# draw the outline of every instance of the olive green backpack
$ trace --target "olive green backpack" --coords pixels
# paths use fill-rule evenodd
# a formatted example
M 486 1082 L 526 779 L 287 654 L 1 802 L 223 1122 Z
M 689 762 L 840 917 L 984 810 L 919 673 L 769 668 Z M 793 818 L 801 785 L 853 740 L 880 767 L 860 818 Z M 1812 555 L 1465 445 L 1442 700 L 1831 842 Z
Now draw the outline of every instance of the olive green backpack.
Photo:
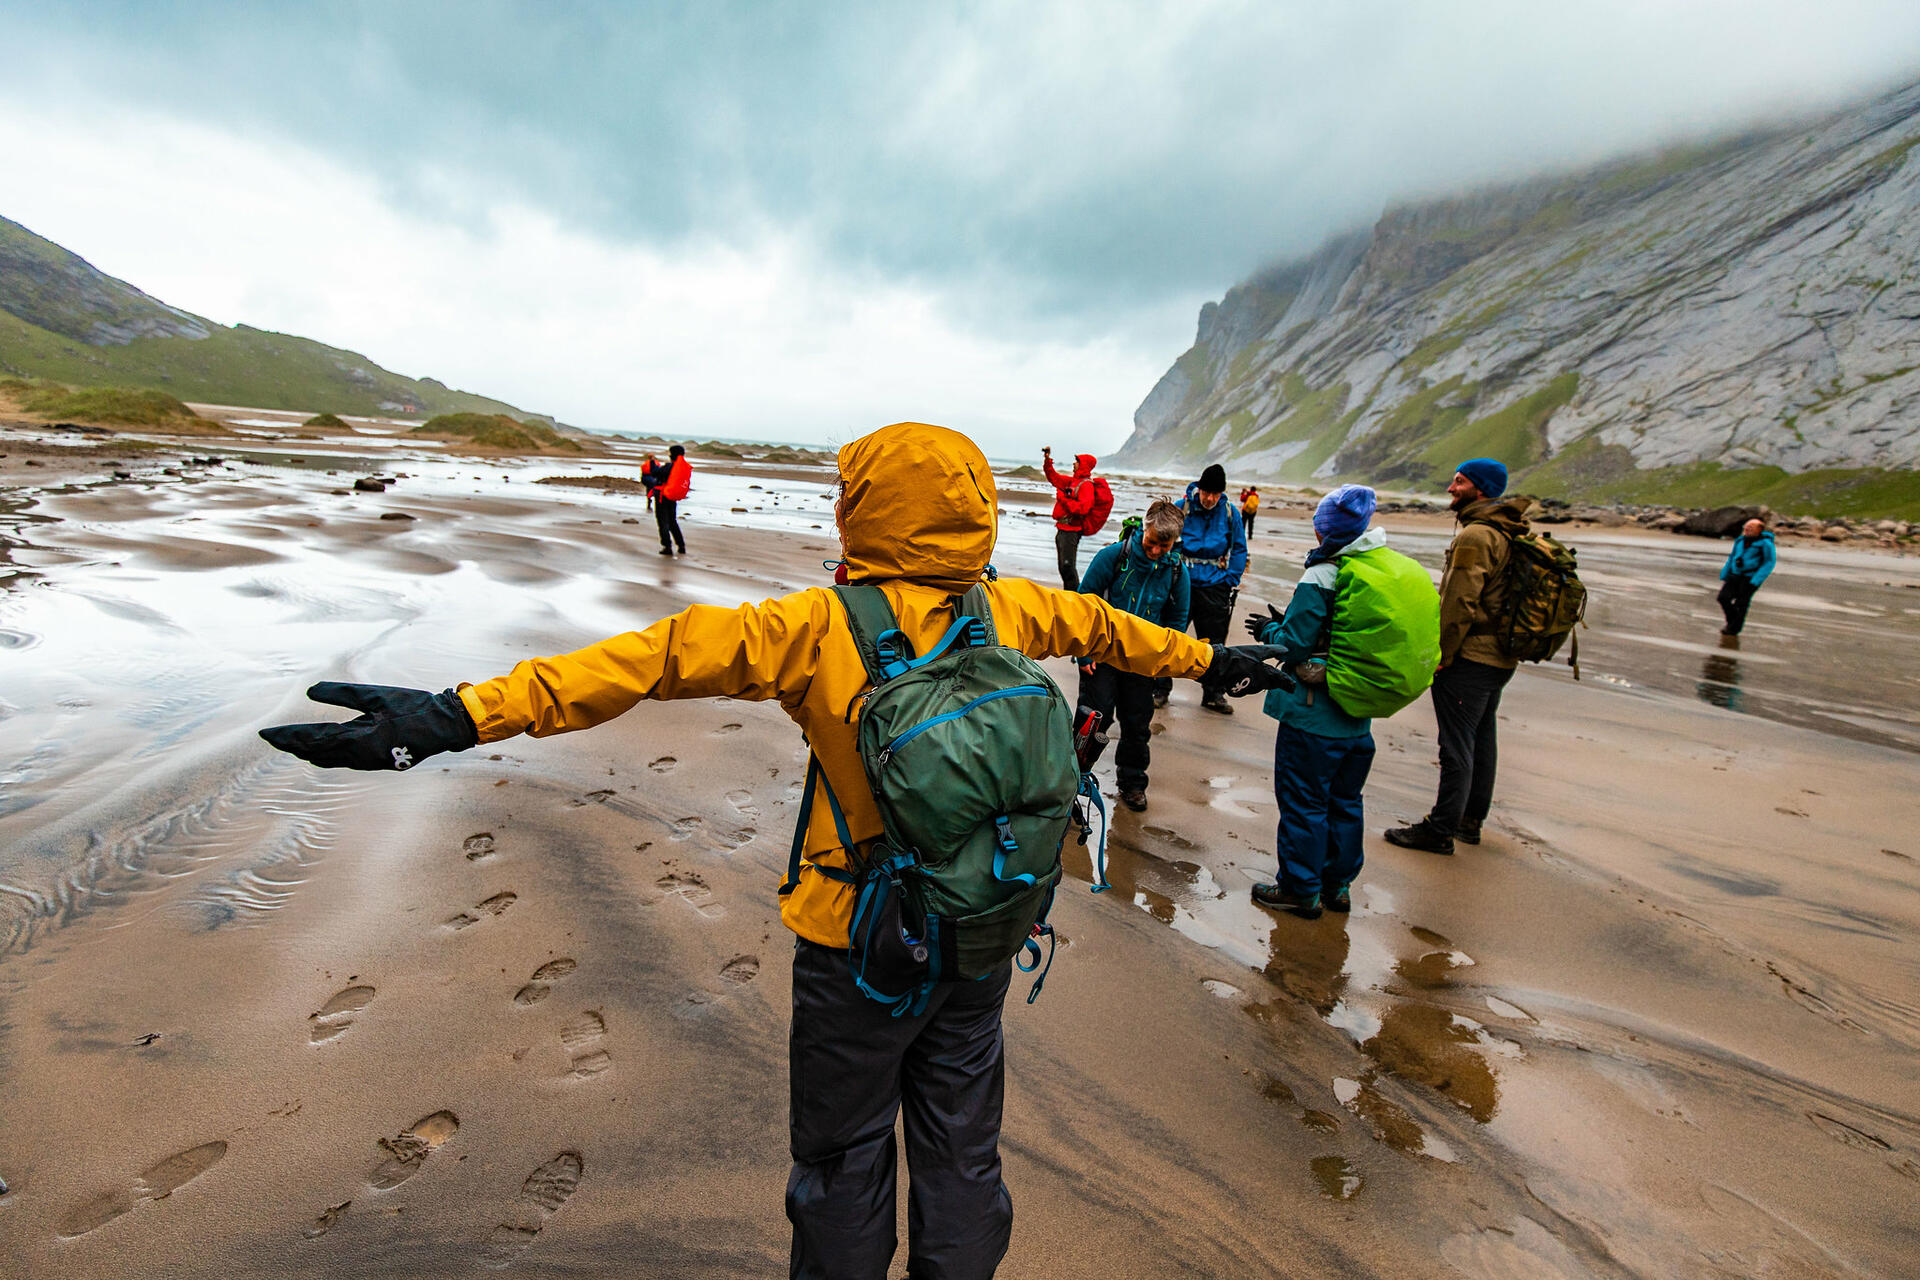
M 954 601 L 958 617 L 939 643 L 924 656 L 914 657 L 883 593 L 874 586 L 835 587 L 873 687 L 860 704 L 856 743 L 883 825 L 883 836 L 863 848 L 856 847 L 817 761 L 810 763 L 787 884 L 797 883 L 800 854 L 816 786 L 825 789 L 842 844 L 850 851 L 853 875 L 815 864 L 815 870 L 854 886 L 856 899 L 850 934 L 850 966 L 858 988 L 900 1016 L 920 1013 L 938 982 L 984 978 L 1016 954 L 1025 973 L 1040 967 L 1039 938 L 1052 938 L 1046 918 L 1062 873 L 1060 851 L 1083 798 L 1102 810 L 1098 791 L 1079 769 L 1070 727 L 1070 704 L 1049 676 L 1030 657 L 999 644 L 987 595 L 978 584 Z M 1028 999 L 1037 997 L 1047 971 L 1040 970 Z

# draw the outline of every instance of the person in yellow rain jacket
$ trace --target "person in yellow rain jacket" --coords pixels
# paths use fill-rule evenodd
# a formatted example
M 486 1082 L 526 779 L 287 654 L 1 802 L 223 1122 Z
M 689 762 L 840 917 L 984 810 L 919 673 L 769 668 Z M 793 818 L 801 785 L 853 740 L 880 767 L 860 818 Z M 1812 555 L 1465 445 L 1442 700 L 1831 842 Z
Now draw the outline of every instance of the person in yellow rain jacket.
M 898 1018 L 856 989 L 846 962 L 854 889 L 819 870 L 853 865 L 823 805 L 811 814 L 798 881 L 783 893 L 782 920 L 798 937 L 794 962 L 788 1215 L 794 1226 L 791 1275 L 884 1280 L 895 1246 L 895 1114 L 903 1110 L 910 1179 L 909 1270 L 916 1280 L 991 1276 L 1008 1246 L 1012 1214 L 998 1155 L 1003 1079 L 1001 1014 L 1011 972 L 1006 963 L 986 980 L 943 983 L 920 1014 Z M 816 588 L 733 608 L 701 605 L 571 654 L 523 661 L 502 677 L 438 694 L 383 686 L 320 683 L 308 696 L 364 713 L 348 722 L 278 726 L 260 731 L 269 743 L 321 766 L 406 769 L 430 755 L 527 734 L 539 737 L 600 725 L 647 699 L 705 698 L 776 699 L 806 734 L 858 847 L 883 832 L 857 749 L 853 704 L 869 682 L 844 613 L 831 588 Z M 966 436 L 937 426 L 899 422 L 841 448 L 838 520 L 849 581 L 879 585 L 916 652 L 932 647 L 954 621 L 956 597 L 983 579 L 997 533 L 995 484 L 984 455 Z M 1145 676 L 1226 677 L 1249 693 L 1278 682 L 1255 651 L 1212 646 L 1112 608 L 1104 600 L 1016 578 L 984 582 L 1000 642 L 1033 657 L 1074 656 Z

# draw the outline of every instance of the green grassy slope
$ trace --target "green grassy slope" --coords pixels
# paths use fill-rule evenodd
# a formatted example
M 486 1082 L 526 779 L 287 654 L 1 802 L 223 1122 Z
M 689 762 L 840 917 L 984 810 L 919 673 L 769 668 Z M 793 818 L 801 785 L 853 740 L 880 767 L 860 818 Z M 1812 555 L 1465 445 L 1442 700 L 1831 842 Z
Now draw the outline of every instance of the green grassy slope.
M 362 355 L 298 337 L 243 326 L 225 327 L 176 309 L 99 270 L 66 249 L 5 218 L 0 218 L 0 377 L 42 378 L 78 386 L 110 386 L 163 391 L 181 400 L 271 408 L 359 414 L 524 413 L 503 401 L 450 389 L 433 379 L 411 379 L 384 369 Z
M 382 402 L 410 405 L 412 414 L 444 412 L 523 413 L 505 402 L 448 388 L 432 379 L 415 380 L 387 371 L 361 355 L 298 337 L 238 326 L 232 328 L 210 327 L 210 337 L 200 340 L 175 337 L 138 339 L 125 345 L 97 347 L 53 333 L 0 309 L 0 375 L 45 378 L 76 385 L 112 385 L 163 390 L 182 400 L 254 407 L 369 415 L 403 411 L 381 409 Z

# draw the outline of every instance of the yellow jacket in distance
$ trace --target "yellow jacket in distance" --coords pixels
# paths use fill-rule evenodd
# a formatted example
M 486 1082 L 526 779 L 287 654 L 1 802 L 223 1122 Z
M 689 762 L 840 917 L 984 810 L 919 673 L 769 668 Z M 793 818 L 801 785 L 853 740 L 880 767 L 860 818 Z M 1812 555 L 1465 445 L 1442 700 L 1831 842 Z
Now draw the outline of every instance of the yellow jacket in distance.
M 864 843 L 883 832 L 856 747 L 857 702 L 869 683 L 840 603 L 825 586 L 734 608 L 700 605 L 571 654 L 522 661 L 504 676 L 459 690 L 483 744 L 525 733 L 538 737 L 586 728 L 613 719 L 642 700 L 722 697 L 777 700 L 803 731 L 840 803 L 853 840 Z M 996 486 L 984 456 L 966 436 L 937 426 L 901 422 L 874 432 L 840 449 L 841 510 L 850 580 L 880 586 L 916 653 L 935 645 L 954 620 L 956 597 L 983 577 L 997 534 Z M 1198 678 L 1211 661 L 1211 646 L 1114 609 L 1097 597 L 1053 589 L 1020 578 L 985 583 L 1000 642 L 1036 658 L 1074 655 L 1143 675 Z M 849 867 L 826 804 L 812 813 L 799 882 L 783 900 L 782 921 L 798 935 L 828 947 L 846 948 L 854 896 L 850 887 L 815 872 L 812 864 Z

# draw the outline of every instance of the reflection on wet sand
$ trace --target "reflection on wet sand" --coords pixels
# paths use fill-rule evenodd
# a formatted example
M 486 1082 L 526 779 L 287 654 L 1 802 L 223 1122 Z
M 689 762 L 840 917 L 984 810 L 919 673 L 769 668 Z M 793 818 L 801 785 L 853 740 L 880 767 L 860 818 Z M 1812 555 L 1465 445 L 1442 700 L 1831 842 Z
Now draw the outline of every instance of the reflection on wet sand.
M 1708 655 L 1703 662 L 1700 682 L 1696 686 L 1696 695 L 1704 702 L 1732 711 L 1743 712 L 1747 710 L 1746 696 L 1741 687 L 1741 670 L 1739 660 L 1727 652 Z M 1739 636 L 1722 635 L 1719 640 L 1721 650 L 1737 651 L 1741 648 Z

